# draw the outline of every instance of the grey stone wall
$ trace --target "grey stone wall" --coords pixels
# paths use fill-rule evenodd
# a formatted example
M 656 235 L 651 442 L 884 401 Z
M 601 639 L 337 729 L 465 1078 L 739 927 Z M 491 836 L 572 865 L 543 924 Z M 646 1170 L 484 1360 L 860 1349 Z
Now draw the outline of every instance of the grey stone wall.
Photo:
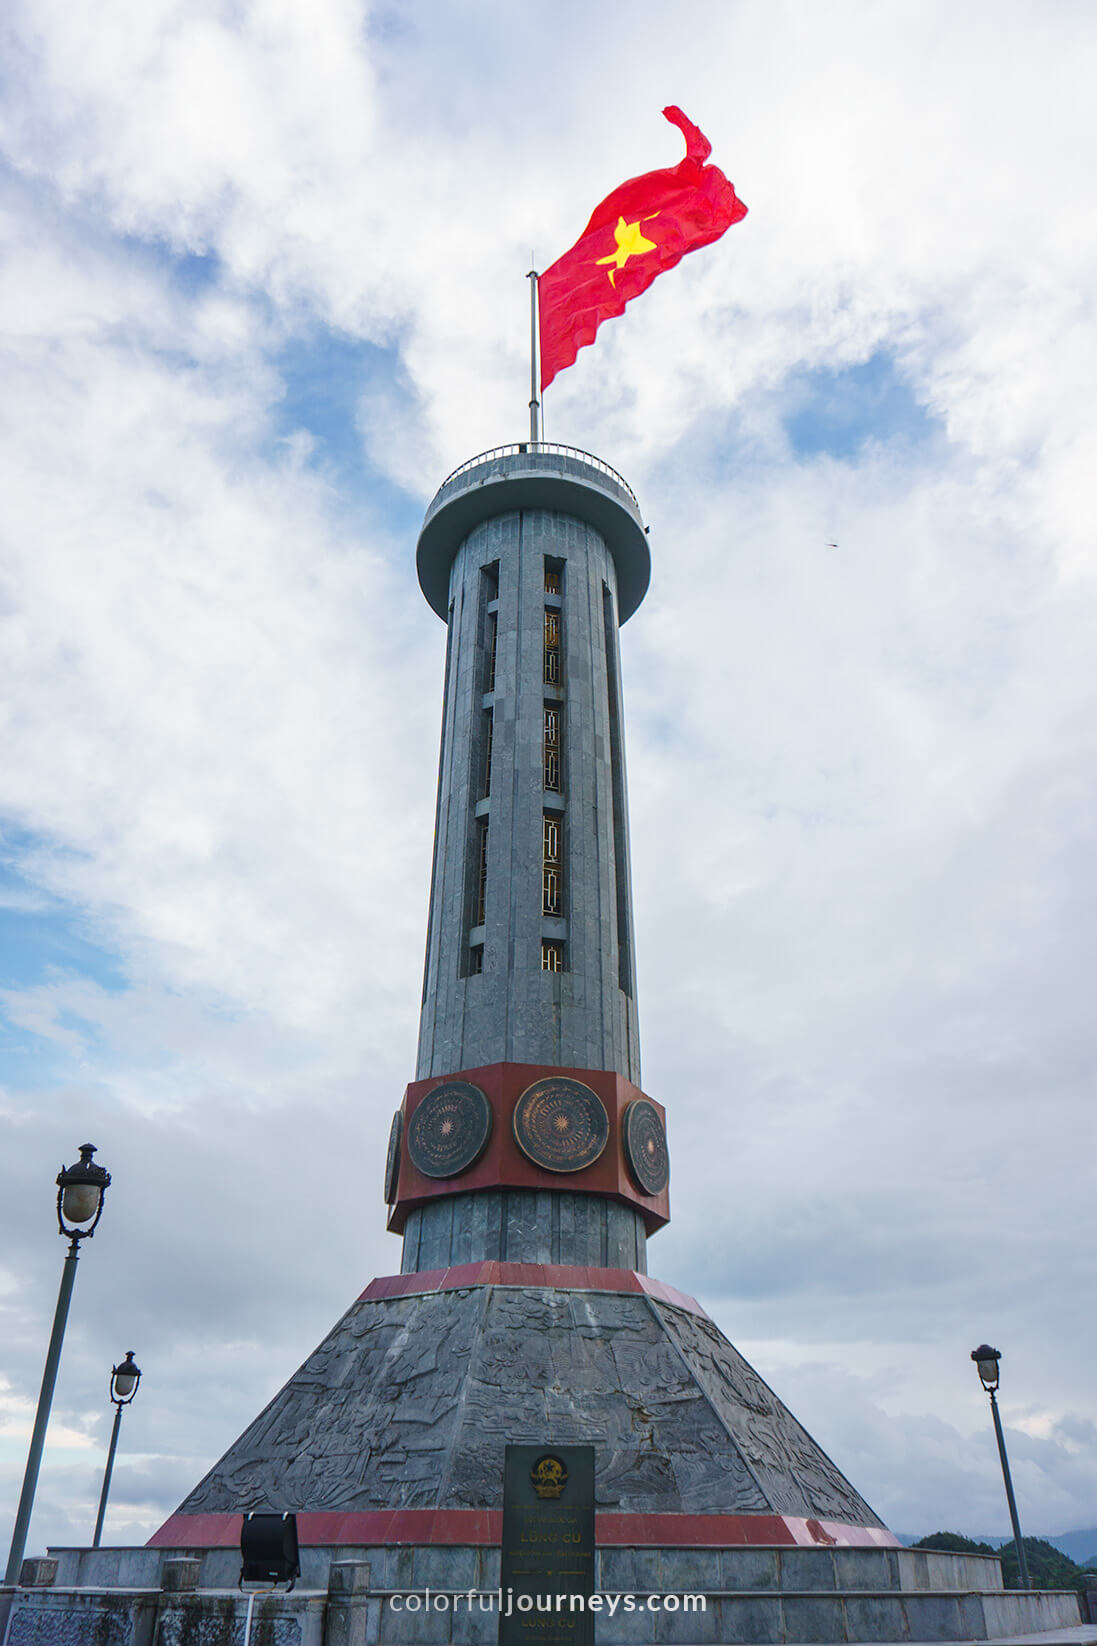
M 700 1588 L 710 1591 L 807 1593 L 904 1591 L 915 1595 L 936 1592 L 1004 1593 L 999 1557 L 886 1547 L 782 1547 L 762 1545 L 717 1548 L 602 1545 L 596 1551 L 599 1587 L 612 1591 L 649 1591 Z M 432 1587 L 485 1590 L 496 1588 L 500 1579 L 499 1548 L 489 1545 L 305 1546 L 301 1548 L 302 1573 L 297 1591 L 357 1592 Z M 133 1588 L 124 1579 L 140 1558 L 147 1592 L 170 1588 L 172 1568 L 180 1563 L 180 1550 L 107 1548 L 58 1550 L 58 1589 Z M 216 1548 L 193 1552 L 199 1573 L 193 1589 L 233 1591 L 241 1564 L 237 1548 Z
M 603 1196 L 562 1191 L 540 1191 L 511 1189 L 449 1195 L 408 1213 L 404 1234 L 402 1273 L 434 1269 L 483 1260 L 621 1268 L 647 1273 L 646 1232 L 641 1214 L 633 1208 Z
M 151 1646 L 157 1606 L 157 1594 L 115 1593 L 111 1594 L 39 1591 L 16 1591 L 6 1629 L 5 1646 Z
M 968 1557 L 961 1571 L 934 1554 L 916 1574 L 904 1566 L 905 1550 L 864 1548 L 756 1548 L 601 1547 L 596 1554 L 596 1592 L 617 1599 L 614 1612 L 604 1609 L 596 1624 L 599 1646 L 749 1642 L 904 1642 L 1069 1639 L 1081 1646 L 1097 1639 L 1097 1628 L 1079 1627 L 1078 1597 L 1072 1592 L 1002 1592 L 998 1561 Z M 488 1546 L 405 1546 L 311 1550 L 313 1573 L 294 1593 L 258 1596 L 251 1646 L 424 1646 L 427 1641 L 455 1646 L 493 1646 L 498 1637 L 494 1598 L 499 1582 L 499 1550 Z M 111 1592 L 113 1550 L 84 1551 L 88 1587 L 16 1591 L 10 1646 L 242 1646 L 247 1599 L 225 1585 L 223 1571 L 190 1592 Z M 704 1597 L 704 1609 L 650 1610 L 645 1601 L 666 1595 Z M 420 1596 L 418 1611 L 405 1608 L 407 1595 Z M 428 1613 L 421 1603 L 427 1589 L 435 1599 Z M 164 1551 L 165 1577 L 174 1552 Z
M 589 523 L 540 507 L 498 514 L 473 527 L 453 562 L 437 828 L 417 1074 L 420 1079 L 502 1061 L 615 1070 L 639 1084 L 640 1070 L 636 1006 L 631 975 L 631 898 L 622 740 L 611 736 L 605 590 L 611 598 L 610 651 L 615 655 L 617 582 L 614 562 L 601 535 Z M 566 861 L 565 910 L 560 920 L 542 915 L 542 823 L 546 811 L 563 818 Z M 564 729 L 564 788 L 559 795 L 544 790 L 543 731 L 546 702 L 560 706 Z M 545 605 L 559 604 L 562 620 L 562 682 L 559 691 L 543 681 Z M 498 566 L 495 690 L 485 693 L 485 568 Z M 470 890 L 479 818 L 488 824 L 487 891 L 484 927 L 475 929 Z M 540 967 L 543 937 L 566 943 L 567 970 L 555 974 Z M 493 719 L 490 795 L 482 794 L 484 716 L 490 709 Z M 563 563 L 562 594 L 556 603 L 544 588 L 545 556 Z M 472 939 L 482 939 L 483 970 L 470 975 L 469 954 Z M 621 963 L 618 930 L 625 936 L 626 964 Z
M 153 1591 L 138 1592 L 91 1587 L 15 1593 L 4 1646 L 244 1646 L 248 1597 L 240 1592 L 175 1594 Z M 249 1646 L 352 1646 L 353 1636 L 339 1626 L 352 1612 L 346 1598 L 337 1592 L 327 1594 L 257 1593 Z M 363 1597 L 358 1641 L 364 1646 L 367 1636 L 368 1605 Z M 382 1603 L 372 1601 L 373 1640 L 377 1639 Z

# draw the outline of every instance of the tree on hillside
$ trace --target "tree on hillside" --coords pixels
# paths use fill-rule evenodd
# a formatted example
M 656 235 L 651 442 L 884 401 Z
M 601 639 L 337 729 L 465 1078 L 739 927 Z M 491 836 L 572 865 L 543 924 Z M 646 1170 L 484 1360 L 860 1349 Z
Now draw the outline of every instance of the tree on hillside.
M 944 1531 L 933 1533 L 915 1543 L 911 1546 L 918 1549 L 926 1549 L 944 1552 L 991 1554 L 998 1553 L 992 1546 L 986 1543 L 974 1541 L 958 1533 Z
M 1089 1574 L 1069 1557 L 1044 1539 L 1025 1537 L 1023 1541 L 1027 1566 L 1032 1587 L 1038 1589 L 1084 1589 Z M 1003 1580 L 1006 1588 L 1020 1588 L 1019 1568 L 1015 1545 L 1012 1540 L 998 1551 L 1002 1560 Z

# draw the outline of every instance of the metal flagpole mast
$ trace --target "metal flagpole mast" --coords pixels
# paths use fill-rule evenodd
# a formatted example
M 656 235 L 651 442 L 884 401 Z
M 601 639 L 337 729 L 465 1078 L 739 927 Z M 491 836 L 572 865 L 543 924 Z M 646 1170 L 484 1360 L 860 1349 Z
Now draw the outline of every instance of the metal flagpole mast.
M 538 283 L 539 277 L 537 272 L 532 266 L 529 272 L 531 303 L 530 334 L 531 362 L 531 396 L 529 404 L 530 414 L 530 441 L 534 446 L 540 442 L 540 409 L 538 371 Z M 531 253 L 531 264 L 534 259 Z

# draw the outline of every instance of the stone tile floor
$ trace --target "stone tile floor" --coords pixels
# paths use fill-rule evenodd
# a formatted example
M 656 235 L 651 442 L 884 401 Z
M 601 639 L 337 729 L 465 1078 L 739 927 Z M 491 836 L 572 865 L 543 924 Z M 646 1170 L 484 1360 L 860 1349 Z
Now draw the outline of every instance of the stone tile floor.
M 1097 1624 L 1082 1624 L 1074 1627 L 1005 1637 L 996 1637 L 991 1641 L 974 1639 L 950 1642 L 948 1646 L 1097 1646 Z M 941 1646 L 941 1642 L 910 1642 L 904 1642 L 902 1646 Z M 894 1642 L 861 1642 L 858 1646 L 894 1646 Z M 845 1646 L 845 1643 L 817 1642 L 812 1646 Z M 725 1642 L 721 1646 L 741 1646 L 740 1642 Z

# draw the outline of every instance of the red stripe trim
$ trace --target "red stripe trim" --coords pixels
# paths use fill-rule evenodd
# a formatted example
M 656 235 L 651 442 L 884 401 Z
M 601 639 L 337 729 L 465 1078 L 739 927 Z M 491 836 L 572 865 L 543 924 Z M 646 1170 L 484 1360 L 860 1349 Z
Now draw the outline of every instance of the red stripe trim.
M 898 1539 L 887 1529 L 779 1515 L 709 1515 L 597 1513 L 596 1538 L 599 1545 L 679 1548 L 773 1546 L 901 1547 Z M 297 1513 L 299 1543 L 309 1546 L 371 1546 L 405 1544 L 498 1546 L 501 1542 L 502 1512 L 483 1509 L 395 1509 L 357 1512 L 323 1511 Z M 241 1514 L 174 1514 L 150 1539 L 147 1547 L 169 1549 L 239 1547 Z
M 546 1264 L 512 1263 L 486 1260 L 447 1268 L 381 1277 L 372 1280 L 357 1301 L 364 1302 L 487 1285 L 519 1287 L 544 1287 L 557 1289 L 616 1293 L 644 1294 L 705 1318 L 706 1312 L 694 1298 L 652 1277 L 629 1270 Z

